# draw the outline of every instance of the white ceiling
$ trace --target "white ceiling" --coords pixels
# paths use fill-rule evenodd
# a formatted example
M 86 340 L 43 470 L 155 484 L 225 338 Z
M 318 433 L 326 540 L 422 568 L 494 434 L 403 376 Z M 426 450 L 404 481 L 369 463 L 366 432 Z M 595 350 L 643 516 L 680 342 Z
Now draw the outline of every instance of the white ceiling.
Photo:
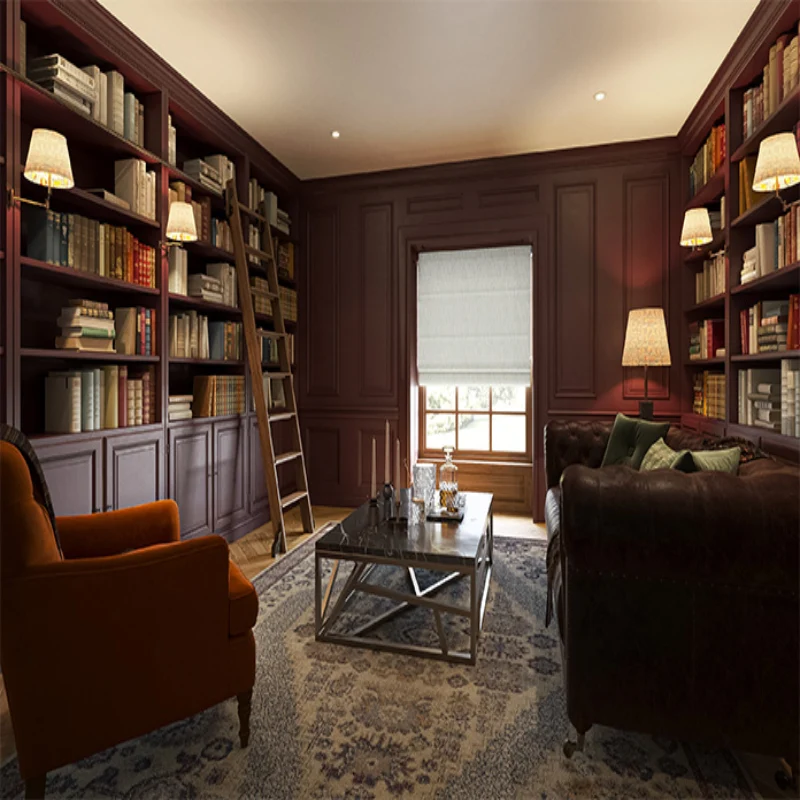
M 100 0 L 116 16 L 301 178 L 309 178 L 653 137 L 676 134 L 756 6 L 752 0 Z M 598 89 L 608 93 L 603 103 L 592 99 Z M 334 128 L 342 132 L 338 141 L 329 135 Z

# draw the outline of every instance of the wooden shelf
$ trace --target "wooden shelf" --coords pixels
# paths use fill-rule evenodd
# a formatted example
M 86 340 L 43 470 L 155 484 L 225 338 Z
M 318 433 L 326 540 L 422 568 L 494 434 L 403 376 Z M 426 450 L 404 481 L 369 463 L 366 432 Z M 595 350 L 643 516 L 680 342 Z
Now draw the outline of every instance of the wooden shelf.
M 733 362 L 750 362 L 779 361 L 785 359 L 800 358 L 800 350 L 790 350 L 788 351 L 778 351 L 761 353 L 733 355 L 730 360 Z
M 761 123 L 761 125 L 732 153 L 731 162 L 739 162 L 748 155 L 757 153 L 762 140 L 774 134 L 791 130 L 800 117 L 798 110 L 800 102 L 800 85 L 798 85 L 781 103 L 775 111 Z
M 169 182 L 177 181 L 181 181 L 191 188 L 192 198 L 195 199 L 195 195 L 207 196 L 211 198 L 211 205 L 218 210 L 224 210 L 225 206 L 224 195 L 218 194 L 196 181 L 187 174 L 177 167 L 164 162 L 164 164 L 169 176 Z
M 5 65 L 0 64 L 0 71 L 4 71 L 16 80 L 20 88 L 23 110 L 23 116 L 26 122 L 34 127 L 43 127 L 57 130 L 73 142 L 101 148 L 121 158 L 133 157 L 141 159 L 151 165 L 158 165 L 162 163 L 157 155 L 133 143 L 57 98 L 51 93 Z
M 200 298 L 171 293 L 170 292 L 169 297 L 170 304 L 198 310 L 210 313 L 221 313 L 239 317 L 243 314 L 240 308 L 203 300 Z
M 111 363 L 157 363 L 161 360 L 159 356 L 124 355 L 119 353 L 91 352 L 57 349 L 23 348 L 19 351 L 22 357 L 52 360 L 66 359 L 71 360 L 80 360 L 103 361 Z
M 769 291 L 776 291 L 787 290 L 793 293 L 800 291 L 800 262 L 795 262 L 794 264 L 787 266 L 761 277 L 752 280 L 747 283 L 732 287 L 731 291 L 732 295 L 743 294 L 754 294 Z
M 242 360 L 218 359 L 185 358 L 177 357 L 169 357 L 169 361 L 170 365 L 175 364 L 185 364 L 207 366 L 215 366 L 238 367 L 244 366 L 245 362 Z
M 723 194 L 725 190 L 725 178 L 727 162 L 723 162 L 715 173 L 703 187 L 690 199 L 685 208 L 690 209 L 705 206 L 718 200 Z
M 774 193 L 765 194 L 764 199 L 733 220 L 731 224 L 732 228 L 750 227 L 765 222 L 773 221 L 784 213 L 782 204 Z M 781 196 L 787 203 L 791 203 L 798 199 L 799 193 L 800 184 L 781 191 Z
M 82 189 L 74 188 L 65 192 L 57 191 L 53 192 L 50 206 L 57 207 L 62 206 L 80 210 L 93 218 L 116 224 L 137 227 L 147 227 L 160 230 L 161 225 L 157 221 L 132 212 L 105 200 Z
M 93 439 L 99 436 L 106 437 L 116 435 L 122 435 L 134 432 L 157 432 L 163 429 L 162 423 L 158 422 L 145 425 L 136 425 L 102 429 L 90 431 L 82 431 L 78 433 L 48 433 L 26 434 L 31 441 L 50 444 L 54 444 Z
M 217 247 L 206 242 L 196 241 L 194 242 L 186 242 L 182 244 L 189 253 L 203 258 L 224 261 L 230 263 L 234 263 L 234 253 Z
M 725 362 L 725 357 L 716 357 L 709 359 L 690 359 L 685 362 L 685 366 L 690 367 L 695 367 L 716 366 L 714 365 L 724 366 Z
M 722 293 L 710 298 L 709 298 L 686 309 L 687 314 L 708 310 L 723 308 L 725 300 L 725 293 Z
M 186 419 L 168 421 L 167 425 L 171 428 L 182 426 L 187 426 L 205 424 L 212 422 L 222 422 L 228 420 L 244 419 L 247 414 L 235 414 L 200 417 L 193 417 Z
M 761 441 L 761 447 L 769 452 L 765 444 L 774 444 L 785 445 L 793 449 L 800 449 L 800 441 L 797 437 L 786 435 L 772 429 L 763 427 L 735 422 L 730 422 L 729 425 L 736 428 L 728 431 L 728 435 L 743 436 L 744 438 L 767 437 L 769 441 L 767 442 Z
M 19 260 L 24 274 L 46 282 L 54 283 L 65 286 L 72 286 L 100 290 L 156 296 L 160 294 L 159 289 L 138 285 L 115 279 L 79 271 L 71 268 L 51 264 L 24 256 Z
M 684 257 L 684 262 L 691 265 L 702 267 L 703 263 L 709 254 L 725 247 L 726 243 L 726 230 L 722 229 L 715 232 L 713 240 L 708 244 L 693 250 Z

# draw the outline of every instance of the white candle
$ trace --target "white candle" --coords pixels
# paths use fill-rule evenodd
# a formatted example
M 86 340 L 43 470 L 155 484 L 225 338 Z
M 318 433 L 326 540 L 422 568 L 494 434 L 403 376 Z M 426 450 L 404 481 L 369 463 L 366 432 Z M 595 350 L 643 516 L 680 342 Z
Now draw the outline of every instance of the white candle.
M 391 482 L 390 467 L 390 424 L 388 420 L 386 420 L 385 439 L 385 484 L 389 484 Z
M 372 441 L 371 473 L 370 495 L 373 499 L 377 494 L 376 489 L 376 440 L 373 436 Z
M 395 459 L 395 488 L 399 491 L 403 484 L 402 478 L 400 472 L 400 441 L 399 439 L 396 440 Z

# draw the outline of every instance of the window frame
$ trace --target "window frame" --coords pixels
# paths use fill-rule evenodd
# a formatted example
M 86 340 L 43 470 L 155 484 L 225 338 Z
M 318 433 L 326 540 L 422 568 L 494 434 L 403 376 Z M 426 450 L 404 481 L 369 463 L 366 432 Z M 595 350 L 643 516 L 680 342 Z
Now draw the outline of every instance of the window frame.
M 419 406 L 418 443 L 419 457 L 428 460 L 444 460 L 442 449 L 427 449 L 426 432 L 427 428 L 426 421 L 427 414 L 454 414 L 456 418 L 456 444 L 458 440 L 458 413 L 468 413 L 489 416 L 489 450 L 466 450 L 455 448 L 453 454 L 454 458 L 466 461 L 479 461 L 510 462 L 530 464 L 532 460 L 531 438 L 532 428 L 532 391 L 530 386 L 525 387 L 525 411 L 493 411 L 492 406 L 492 394 L 490 386 L 488 410 L 463 409 L 459 412 L 458 386 L 456 386 L 456 401 L 454 409 L 427 410 L 427 387 L 419 386 L 418 408 Z M 510 416 L 525 417 L 525 451 L 492 451 L 492 416 Z

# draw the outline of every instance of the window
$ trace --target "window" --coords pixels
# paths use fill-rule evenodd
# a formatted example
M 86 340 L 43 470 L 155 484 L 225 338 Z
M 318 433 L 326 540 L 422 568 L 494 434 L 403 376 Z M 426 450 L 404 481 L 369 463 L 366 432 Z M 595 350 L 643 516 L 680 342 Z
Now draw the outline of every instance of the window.
M 525 386 L 502 385 L 493 387 L 481 386 L 429 386 L 420 390 L 420 405 L 423 410 L 423 423 L 420 427 L 420 450 L 429 455 L 439 455 L 445 446 L 453 446 L 458 454 L 469 454 L 480 458 L 489 455 L 521 458 L 530 453 L 529 432 L 530 390 Z

